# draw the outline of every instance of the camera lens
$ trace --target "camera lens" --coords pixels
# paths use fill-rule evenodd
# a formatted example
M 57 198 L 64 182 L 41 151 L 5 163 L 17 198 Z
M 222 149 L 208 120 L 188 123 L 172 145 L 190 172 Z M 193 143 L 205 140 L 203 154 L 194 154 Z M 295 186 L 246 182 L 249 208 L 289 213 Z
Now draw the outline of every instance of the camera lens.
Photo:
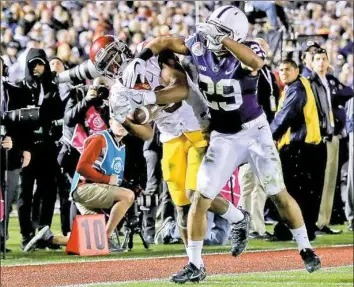
M 97 91 L 98 97 L 102 98 L 103 99 L 108 99 L 109 94 L 109 90 L 106 86 L 102 85 L 100 85 L 99 87 L 98 85 Z

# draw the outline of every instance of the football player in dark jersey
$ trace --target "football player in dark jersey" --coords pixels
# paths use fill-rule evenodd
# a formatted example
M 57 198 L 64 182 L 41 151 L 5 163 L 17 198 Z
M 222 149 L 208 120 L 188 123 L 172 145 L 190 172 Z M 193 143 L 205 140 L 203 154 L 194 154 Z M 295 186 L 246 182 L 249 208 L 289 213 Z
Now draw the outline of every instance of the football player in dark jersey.
M 206 213 L 212 202 L 234 170 L 242 163 L 249 162 L 259 179 L 265 191 L 274 201 L 280 214 L 286 221 L 290 228 L 297 243 L 307 271 L 312 272 L 320 268 L 320 261 L 312 249 L 298 204 L 288 193 L 284 184 L 279 156 L 273 141 L 269 125 L 263 112 L 257 101 L 256 93 L 258 78 L 258 71 L 264 64 L 262 58 L 263 52 L 258 43 L 250 41 L 245 41 L 248 33 L 248 20 L 242 11 L 235 7 L 228 5 L 219 8 L 213 12 L 206 23 L 197 24 L 197 32 L 185 40 L 177 37 L 163 37 L 152 40 L 139 55 L 136 59 L 129 64 L 123 73 L 123 84 L 133 87 L 138 76 L 143 74 L 147 59 L 165 50 L 170 50 L 176 53 L 187 55 L 198 72 L 197 83 L 207 102 L 211 118 L 211 126 L 210 145 L 202 163 L 198 175 L 197 192 L 194 196 L 188 219 L 188 248 L 189 264 L 170 279 L 174 282 L 183 283 L 187 281 L 199 281 L 199 277 L 205 277 L 199 269 L 202 263 L 201 254 L 203 239 L 206 228 Z M 231 221 L 232 255 L 237 256 L 246 248 L 250 222 L 249 214 L 243 210 L 229 208 L 224 211 L 223 217 Z
M 206 229 L 206 213 L 212 201 L 235 169 L 242 163 L 249 162 L 253 170 L 258 177 L 265 191 L 274 201 L 280 214 L 288 224 L 296 241 L 307 271 L 312 272 L 320 268 L 320 260 L 313 250 L 307 236 L 307 232 L 299 206 L 296 202 L 288 193 L 284 184 L 280 160 L 275 146 L 267 119 L 257 101 L 256 93 L 258 78 L 258 71 L 265 64 L 261 58 L 263 52 L 258 43 L 245 41 L 248 33 L 248 21 L 243 12 L 234 6 L 228 5 L 219 8 L 212 13 L 206 23 L 197 24 L 197 32 L 187 39 L 183 39 L 176 37 L 162 37 L 152 40 L 138 56 L 135 60 L 131 62 L 123 72 L 123 85 L 133 87 L 139 75 L 143 75 L 147 59 L 165 50 L 170 50 L 176 53 L 186 55 L 197 70 L 198 74 L 197 83 L 207 102 L 211 117 L 211 133 L 209 146 L 198 173 L 197 191 L 193 198 L 188 220 L 188 246 L 189 264 L 179 272 L 173 275 L 171 281 L 178 283 L 183 283 L 187 281 L 198 281 L 206 274 L 201 274 L 200 267 L 202 263 L 201 254 L 203 239 Z M 250 222 L 249 214 L 243 210 L 229 208 L 224 211 L 223 217 L 230 220 L 232 224 L 231 236 L 232 240 L 232 255 L 237 256 L 246 248 Z

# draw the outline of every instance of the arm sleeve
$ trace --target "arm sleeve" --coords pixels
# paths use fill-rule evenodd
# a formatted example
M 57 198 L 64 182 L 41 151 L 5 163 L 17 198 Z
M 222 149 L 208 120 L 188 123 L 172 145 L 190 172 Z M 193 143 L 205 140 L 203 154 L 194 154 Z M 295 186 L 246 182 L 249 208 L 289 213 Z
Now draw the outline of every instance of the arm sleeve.
M 306 101 L 306 94 L 304 89 L 302 89 L 298 85 L 290 87 L 286 95 L 281 109 L 276 115 L 271 125 L 271 128 L 274 140 L 279 140 L 290 126 L 295 122 L 299 114 L 302 113 L 301 108 L 305 105 Z
M 345 104 L 349 99 L 353 97 L 354 93 L 353 94 L 353 89 L 341 83 L 337 78 L 333 77 L 333 79 L 336 83 L 336 85 L 338 88 L 337 93 L 333 95 L 332 102 L 333 107 L 337 107 L 340 105 L 345 106 Z
M 104 183 L 108 184 L 110 180 L 110 176 L 104 174 L 98 171 L 93 167 L 95 162 L 99 157 L 102 151 L 106 146 L 106 144 L 103 136 L 97 135 L 90 138 L 86 141 L 84 150 L 80 158 L 76 169 L 79 174 L 89 181 L 97 183 Z
M 73 127 L 77 124 L 82 122 L 89 107 L 88 103 L 87 102 L 84 98 L 80 101 L 78 102 L 76 99 L 76 95 L 72 94 L 77 92 L 76 91 L 72 91 L 69 99 L 65 107 L 64 116 L 64 123 L 69 127 Z

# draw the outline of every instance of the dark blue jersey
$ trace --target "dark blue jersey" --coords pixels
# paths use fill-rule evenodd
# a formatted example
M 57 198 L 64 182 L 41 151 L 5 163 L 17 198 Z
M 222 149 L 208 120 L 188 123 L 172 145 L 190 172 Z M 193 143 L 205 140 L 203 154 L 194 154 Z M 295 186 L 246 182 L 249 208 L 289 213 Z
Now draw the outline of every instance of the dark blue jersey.
M 211 128 L 219 132 L 226 133 L 233 133 L 238 132 L 243 124 L 256 118 L 262 114 L 262 108 L 258 105 L 257 96 L 258 75 L 252 76 L 249 71 L 244 70 L 241 66 L 241 62 L 230 53 L 218 58 L 215 54 L 206 48 L 205 44 L 205 40 L 202 35 L 195 33 L 186 40 L 185 44 L 189 49 L 191 54 L 191 58 L 198 72 L 198 79 L 199 87 L 205 98 L 208 104 L 211 116 Z M 246 42 L 245 44 L 260 56 L 264 56 L 264 53 L 257 42 Z

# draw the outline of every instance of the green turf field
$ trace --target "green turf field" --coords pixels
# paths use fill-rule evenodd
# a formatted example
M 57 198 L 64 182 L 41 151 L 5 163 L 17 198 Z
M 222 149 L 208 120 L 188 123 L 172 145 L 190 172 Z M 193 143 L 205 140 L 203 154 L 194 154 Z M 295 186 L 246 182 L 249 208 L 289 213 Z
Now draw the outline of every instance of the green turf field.
M 188 283 L 184 286 L 195 286 L 212 287 L 216 286 L 231 287 L 248 287 L 253 286 L 265 287 L 292 286 L 296 287 L 307 286 L 316 287 L 353 286 L 353 267 L 350 266 L 346 267 L 324 268 L 317 272 L 311 274 L 307 273 L 302 270 L 287 271 L 269 272 L 264 273 L 262 272 L 236 274 L 232 275 L 224 275 L 208 276 L 206 280 L 201 282 L 197 285 L 192 285 L 192 283 Z M 133 282 L 115 283 L 80 285 L 93 287 L 103 286 L 107 287 L 120 286 L 149 287 L 181 286 L 171 283 L 166 280 L 153 280 L 146 282 Z
M 73 262 L 99 260 L 106 260 L 118 258 L 137 257 L 151 257 L 156 256 L 179 255 L 185 254 L 184 248 L 182 244 L 176 245 L 151 245 L 149 250 L 144 249 L 138 236 L 135 237 L 135 245 L 132 251 L 123 253 L 109 255 L 107 256 L 85 257 L 72 256 L 66 255 L 63 250 L 51 251 L 43 250 L 25 253 L 20 250 L 20 242 L 21 236 L 19 232 L 18 219 L 16 218 L 11 218 L 9 227 L 10 237 L 8 241 L 8 246 L 12 251 L 12 253 L 8 253 L 6 260 L 2 260 L 1 265 L 30 264 L 52 262 Z M 313 244 L 314 247 L 336 245 L 344 245 L 353 244 L 353 233 L 347 231 L 346 226 L 333 226 L 337 229 L 342 229 L 345 231 L 340 235 L 333 235 L 319 236 Z M 248 250 L 267 250 L 285 248 L 296 248 L 296 244 L 293 242 L 266 242 L 262 240 L 251 240 L 248 246 Z M 230 248 L 228 244 L 227 246 L 207 246 L 204 248 L 205 252 L 229 252 Z M 55 234 L 60 234 L 60 216 L 54 216 L 52 229 Z M 270 232 L 272 227 L 271 226 L 269 230 Z

